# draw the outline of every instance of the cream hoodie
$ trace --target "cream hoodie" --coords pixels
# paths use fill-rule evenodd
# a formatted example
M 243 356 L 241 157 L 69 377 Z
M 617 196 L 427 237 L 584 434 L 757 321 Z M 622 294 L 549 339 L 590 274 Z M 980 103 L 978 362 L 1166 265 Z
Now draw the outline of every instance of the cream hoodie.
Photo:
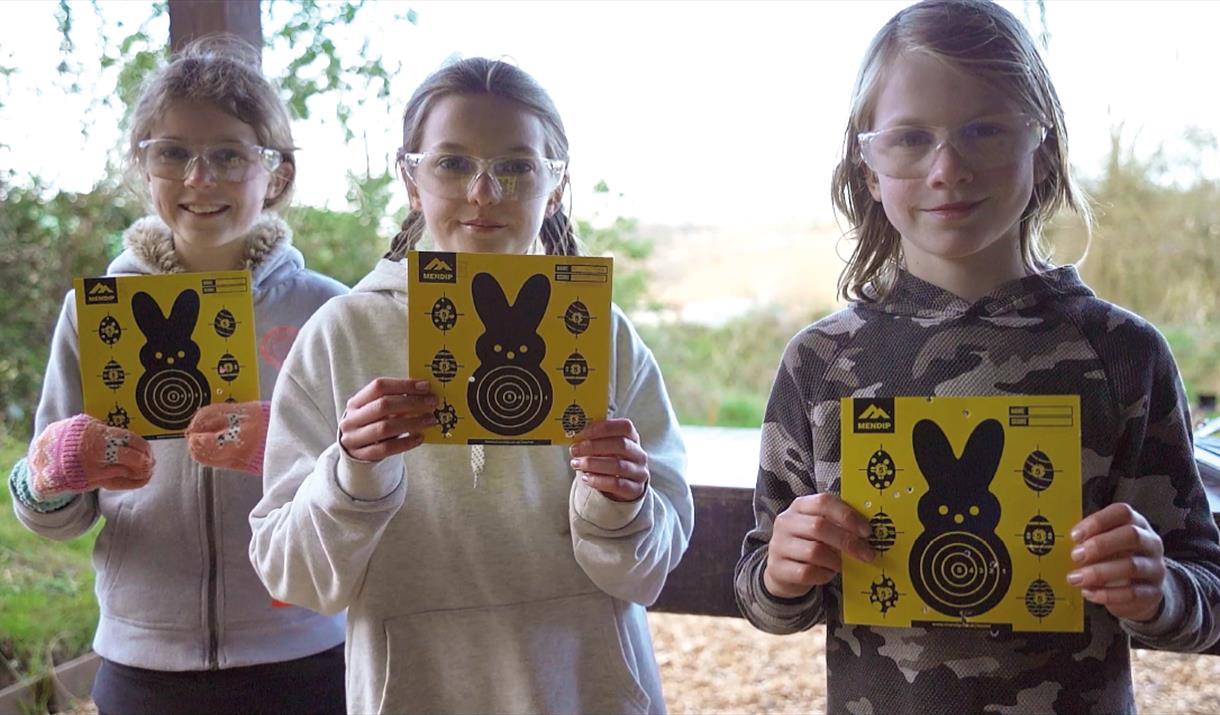
M 383 260 L 349 295 L 326 304 L 303 329 L 287 361 L 275 393 L 265 466 L 264 497 L 252 514 L 251 559 L 273 596 L 329 614 L 348 608 L 348 707 L 351 712 L 461 712 L 636 713 L 665 711 L 644 606 L 654 601 L 686 548 L 693 525 L 693 500 L 683 476 L 686 455 L 655 359 L 616 307 L 612 323 L 611 415 L 631 418 L 649 456 L 650 486 L 640 501 L 615 503 L 573 477 L 566 446 L 487 447 L 484 474 L 475 483 L 469 446 L 426 445 L 371 465 L 348 459 L 336 441 L 338 420 L 349 398 L 377 376 L 407 377 L 405 264 Z

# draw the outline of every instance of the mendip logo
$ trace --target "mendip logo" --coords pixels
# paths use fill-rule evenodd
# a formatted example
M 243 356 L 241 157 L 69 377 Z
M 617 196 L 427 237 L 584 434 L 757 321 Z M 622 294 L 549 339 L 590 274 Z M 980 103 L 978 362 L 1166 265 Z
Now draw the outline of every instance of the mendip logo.
M 85 305 L 106 304 L 114 304 L 118 302 L 117 287 L 115 278 L 86 278 L 84 281 Z
M 853 398 L 854 432 L 859 433 L 894 433 L 894 398 Z
M 891 416 L 884 410 L 874 405 L 870 404 L 868 408 L 861 414 L 860 418 L 867 420 L 878 420 L 876 419 L 886 420 L 891 419 Z
M 456 266 L 456 254 L 451 252 L 421 252 L 419 256 L 419 283 L 457 283 Z

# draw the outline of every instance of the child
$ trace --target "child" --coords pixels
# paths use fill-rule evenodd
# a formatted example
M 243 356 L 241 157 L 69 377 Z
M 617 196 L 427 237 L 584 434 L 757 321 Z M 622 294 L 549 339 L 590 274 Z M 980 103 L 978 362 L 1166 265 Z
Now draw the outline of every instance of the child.
M 610 419 L 591 423 L 572 446 L 421 446 L 421 431 L 434 428 L 436 399 L 426 381 L 408 378 L 405 254 L 426 231 L 437 251 L 576 254 L 575 235 L 559 204 L 567 181 L 568 145 L 563 125 L 548 95 L 524 71 L 503 62 L 471 57 L 444 67 L 425 80 L 407 104 L 400 161 L 412 209 L 386 258 L 344 298 L 331 302 L 307 324 L 289 356 L 273 402 L 264 497 L 252 514 L 251 558 L 275 597 L 329 614 L 348 607 L 348 707 L 350 712 L 590 712 L 664 712 L 644 606 L 653 602 L 685 549 L 692 529 L 693 503 L 683 476 L 685 452 L 656 362 L 621 311 L 613 309 Z
M 930 0 L 902 10 L 881 29 L 868 50 L 855 90 L 843 157 L 833 177 L 835 204 L 849 219 L 858 243 L 841 279 L 841 290 L 854 304 L 795 335 L 785 352 L 767 408 L 755 502 L 757 525 L 745 538 L 734 585 L 741 609 L 752 624 L 771 633 L 788 633 L 827 623 L 828 707 L 831 712 L 1135 712 L 1128 650 L 1131 636 L 1164 649 L 1201 650 L 1220 635 L 1220 546 L 1192 457 L 1185 398 L 1167 344 L 1147 321 L 1095 297 L 1071 267 L 1053 268 L 1037 247 L 1040 230 L 1061 205 L 1088 214 L 1069 173 L 1063 113 L 1042 60 L 1025 29 L 1009 12 L 984 0 Z M 844 558 L 871 560 L 868 520 L 840 500 L 839 400 L 845 396 L 1079 394 L 1083 413 L 1083 519 L 1071 529 L 1073 569 L 1061 588 L 1080 588 L 1086 603 L 1082 634 L 852 626 L 842 623 L 843 586 L 837 576 Z
M 101 713 L 173 713 L 337 712 L 343 710 L 343 618 L 275 606 L 245 556 L 250 536 L 247 516 L 262 494 L 260 476 L 269 402 L 215 404 L 198 411 L 184 438 L 147 442 L 126 429 L 111 426 L 83 413 L 75 296 L 69 292 L 58 321 L 28 457 L 9 476 L 16 514 L 28 528 L 56 540 L 81 536 L 101 515 L 106 521 L 94 548 L 100 620 L 93 644 L 102 661 L 92 692 Z M 282 356 L 273 353 L 328 298 L 347 292 L 343 285 L 305 269 L 287 225 L 273 212 L 288 201 L 296 170 L 289 117 L 275 90 L 235 41 L 210 40 L 194 43 L 150 79 L 133 112 L 130 134 L 130 160 L 146 186 L 156 215 L 139 220 L 124 233 L 125 250 L 109 266 L 108 275 L 250 269 L 260 352 L 259 376 L 263 400 L 269 400 Z

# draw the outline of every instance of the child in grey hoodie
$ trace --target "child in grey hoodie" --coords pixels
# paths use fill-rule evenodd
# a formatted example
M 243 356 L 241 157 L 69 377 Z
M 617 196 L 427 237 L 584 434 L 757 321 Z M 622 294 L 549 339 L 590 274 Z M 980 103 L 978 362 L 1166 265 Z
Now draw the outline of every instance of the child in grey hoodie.
M 296 167 L 288 115 L 274 88 L 232 43 L 211 41 L 190 46 L 151 79 L 135 108 L 130 135 L 130 159 L 145 181 L 156 215 L 139 220 L 124 233 L 124 251 L 108 266 L 108 275 L 250 269 L 260 356 L 259 373 L 262 402 L 210 405 L 196 413 L 185 438 L 146 442 L 134 433 L 83 414 L 75 295 L 68 293 L 57 324 L 28 457 L 14 467 L 9 480 L 16 515 L 29 529 L 53 539 L 67 540 L 85 533 L 100 516 L 106 522 L 95 544 L 96 590 L 101 612 L 93 648 L 103 659 L 92 693 L 101 713 L 335 712 L 343 710 L 343 619 L 276 605 L 244 557 L 250 537 L 247 514 L 261 496 L 262 457 L 270 395 L 287 345 L 305 320 L 329 298 L 347 292 L 342 284 L 305 269 L 287 225 L 271 211 L 288 201 Z
M 439 70 L 416 91 L 405 112 L 402 162 L 412 209 L 389 254 L 348 296 L 330 302 L 309 321 L 290 354 L 273 400 L 263 499 L 252 514 L 251 557 L 273 596 L 328 614 L 348 608 L 348 707 L 350 712 L 645 713 L 665 710 L 644 607 L 653 602 L 687 546 L 693 523 L 692 497 L 683 477 L 685 451 L 657 364 L 621 311 L 613 310 L 610 418 L 591 423 L 570 450 L 557 446 L 422 446 L 420 433 L 435 424 L 429 383 L 408 377 L 405 253 L 426 229 L 439 251 L 571 254 L 577 252 L 570 223 L 559 207 L 566 181 L 567 141 L 550 98 L 521 69 L 474 57 Z

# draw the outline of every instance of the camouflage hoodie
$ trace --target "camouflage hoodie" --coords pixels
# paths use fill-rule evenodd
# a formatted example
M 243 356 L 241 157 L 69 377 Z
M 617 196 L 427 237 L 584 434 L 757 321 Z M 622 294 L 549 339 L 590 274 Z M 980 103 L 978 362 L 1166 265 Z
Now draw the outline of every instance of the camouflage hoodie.
M 1193 458 L 1185 395 L 1169 348 L 1155 328 L 1137 316 L 1095 297 L 1070 266 L 1002 285 L 973 304 L 903 272 L 890 295 L 879 302 L 854 304 L 809 326 L 789 341 L 766 410 L 755 504 L 756 527 L 746 535 L 734 585 L 741 611 L 757 628 L 774 633 L 793 633 L 823 622 L 827 625 L 828 706 L 831 712 L 870 713 L 921 712 L 1135 712 L 1129 657 L 1129 636 L 1161 648 L 1189 651 L 1206 649 L 1220 637 L 1220 545 Z M 840 491 L 840 397 L 1001 395 L 1005 394 L 1080 394 L 1082 412 L 1083 510 L 1087 515 L 1113 502 L 1126 502 L 1146 517 L 1163 539 L 1168 572 L 1165 601 L 1157 618 L 1148 624 L 1118 620 L 1101 607 L 1087 603 L 1083 633 L 1037 633 L 855 626 L 842 623 L 841 577 L 799 599 L 782 599 L 767 593 L 761 582 L 774 520 L 798 495 Z

